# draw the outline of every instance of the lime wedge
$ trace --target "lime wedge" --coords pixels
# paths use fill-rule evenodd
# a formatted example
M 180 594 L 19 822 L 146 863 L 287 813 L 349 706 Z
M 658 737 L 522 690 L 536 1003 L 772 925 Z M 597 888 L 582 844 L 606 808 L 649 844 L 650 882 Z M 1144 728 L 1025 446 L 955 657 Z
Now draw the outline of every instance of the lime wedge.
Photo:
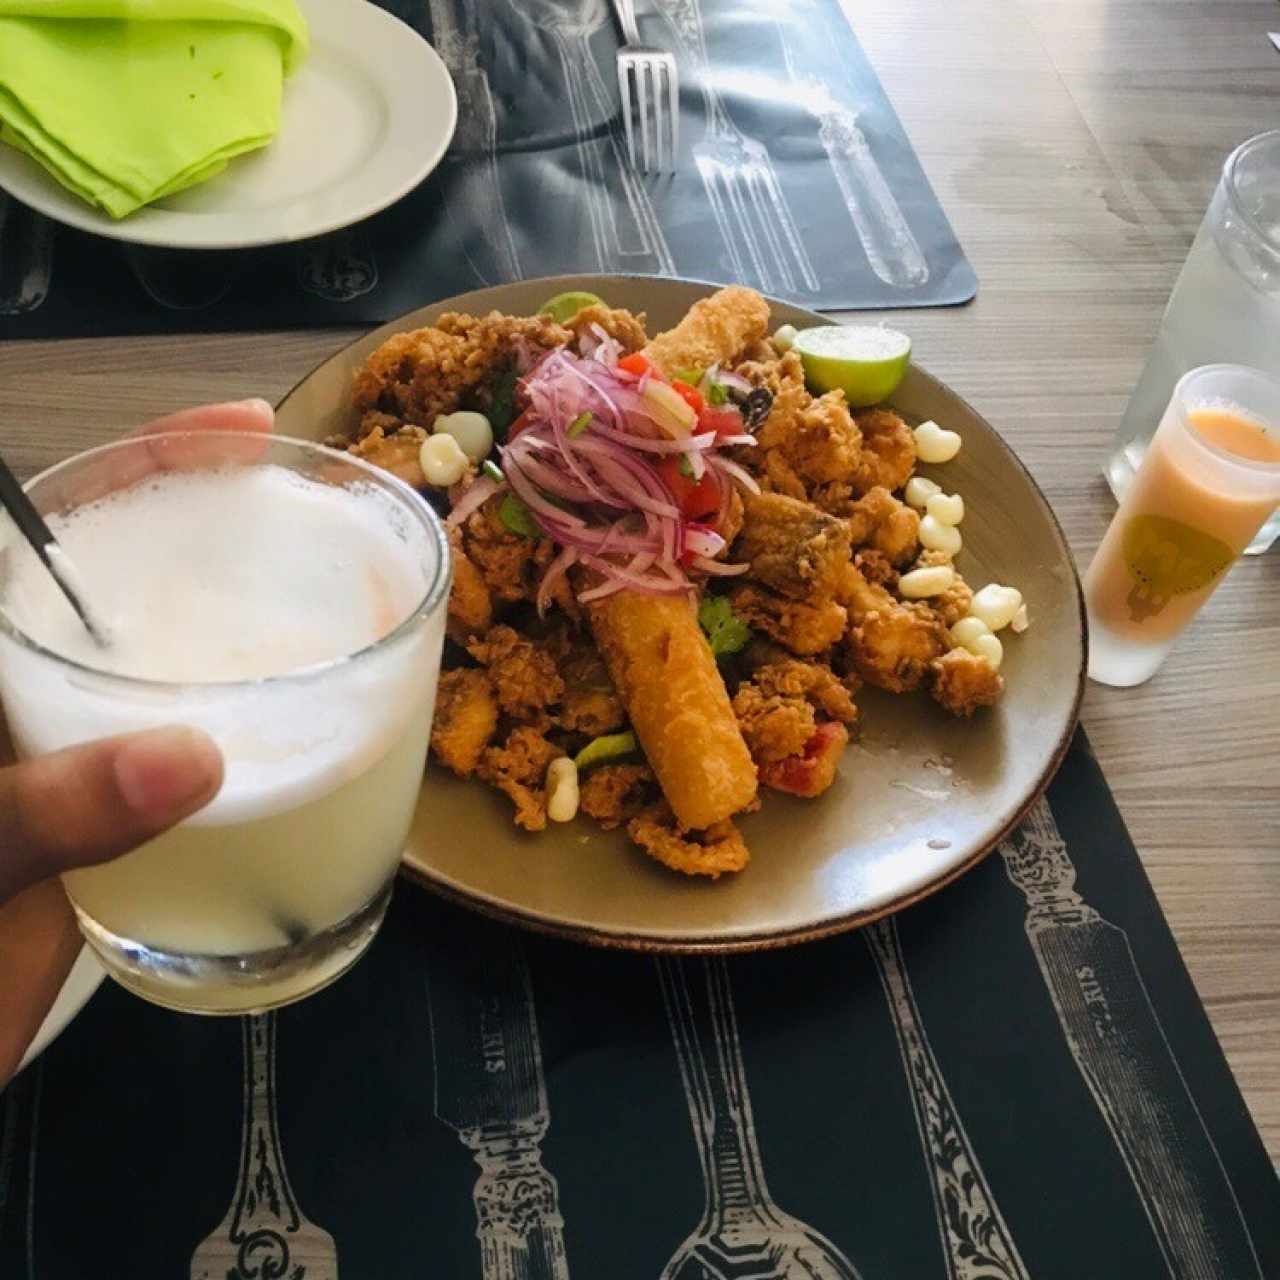
M 603 305 L 603 300 L 595 294 L 584 291 L 569 291 L 557 295 L 548 300 L 539 310 L 539 314 L 548 315 L 555 323 L 564 324 L 573 319 L 581 309 L 595 305 Z
M 802 330 L 795 336 L 794 349 L 800 354 L 809 388 L 819 394 L 838 389 L 843 390 L 851 407 L 863 407 L 882 402 L 896 390 L 905 375 L 910 359 L 911 341 L 904 333 L 882 326 L 857 326 L 831 325 Z

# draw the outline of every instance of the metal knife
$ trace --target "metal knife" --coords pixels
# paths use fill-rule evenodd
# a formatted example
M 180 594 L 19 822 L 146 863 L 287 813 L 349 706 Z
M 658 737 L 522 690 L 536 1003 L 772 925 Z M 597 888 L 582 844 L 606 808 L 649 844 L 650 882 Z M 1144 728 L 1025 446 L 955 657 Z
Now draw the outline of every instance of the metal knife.
M 1076 872 L 1046 799 L 1042 797 L 1022 826 L 999 847 L 1007 873 L 1026 898 L 1029 909 L 1025 927 L 1071 1051 L 1086 1084 L 1123 1157 L 1174 1280 L 1243 1280 L 1261 1276 L 1257 1255 L 1220 1156 L 1178 1066 L 1141 977 L 1125 932 L 1105 920 L 1074 891 Z
M 474 1191 L 483 1280 L 569 1280 L 556 1179 L 543 1167 L 540 1144 L 549 1127 L 550 1118 L 531 983 L 520 939 L 505 928 L 470 920 L 466 941 L 450 947 L 447 936 L 439 936 L 427 978 L 435 1070 L 435 1113 L 473 1153 L 480 1170 Z

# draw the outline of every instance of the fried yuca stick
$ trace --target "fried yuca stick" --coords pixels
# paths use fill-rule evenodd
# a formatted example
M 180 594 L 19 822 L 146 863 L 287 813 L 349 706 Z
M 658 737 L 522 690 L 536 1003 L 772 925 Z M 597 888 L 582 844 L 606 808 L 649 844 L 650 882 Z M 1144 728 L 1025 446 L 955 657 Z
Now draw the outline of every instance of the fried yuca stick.
M 703 368 L 732 361 L 765 335 L 769 321 L 768 303 L 755 291 L 741 286 L 731 286 L 695 303 L 683 319 L 672 329 L 658 335 L 644 348 L 643 353 L 668 378 L 678 369 Z
M 593 633 L 648 760 L 678 821 L 685 827 L 702 830 L 746 808 L 757 793 L 756 768 L 740 732 L 721 675 L 696 618 L 694 606 L 686 596 L 650 596 L 624 590 L 588 606 Z

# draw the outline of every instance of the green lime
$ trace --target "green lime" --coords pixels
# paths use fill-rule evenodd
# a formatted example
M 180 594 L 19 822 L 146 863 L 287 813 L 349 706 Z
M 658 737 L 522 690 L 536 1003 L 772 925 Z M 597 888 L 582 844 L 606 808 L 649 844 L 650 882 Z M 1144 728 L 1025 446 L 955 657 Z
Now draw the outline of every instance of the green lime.
M 882 402 L 894 392 L 904 378 L 910 359 L 911 341 L 904 333 L 882 326 L 858 326 L 828 325 L 802 330 L 795 336 L 794 349 L 800 354 L 807 381 L 814 392 L 820 394 L 837 389 L 843 390 L 851 407 L 863 407 Z
M 539 314 L 548 315 L 555 323 L 564 324 L 572 320 L 580 310 L 595 305 L 603 305 L 603 300 L 595 294 L 584 291 L 569 291 L 557 295 L 548 300 L 539 310 Z

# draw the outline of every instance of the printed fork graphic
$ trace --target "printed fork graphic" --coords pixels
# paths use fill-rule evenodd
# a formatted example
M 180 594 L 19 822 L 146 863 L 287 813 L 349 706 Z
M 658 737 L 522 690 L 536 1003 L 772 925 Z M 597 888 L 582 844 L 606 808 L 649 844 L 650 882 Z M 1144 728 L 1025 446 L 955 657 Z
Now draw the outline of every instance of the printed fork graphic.
M 733 122 L 715 90 L 698 0 L 656 0 L 656 5 L 698 69 L 707 122 L 705 137 L 693 147 L 695 161 L 722 237 L 731 258 L 735 280 L 758 284 L 764 291 L 789 294 L 818 291 L 820 284 L 784 197 L 769 152 L 763 144 L 743 133 Z

